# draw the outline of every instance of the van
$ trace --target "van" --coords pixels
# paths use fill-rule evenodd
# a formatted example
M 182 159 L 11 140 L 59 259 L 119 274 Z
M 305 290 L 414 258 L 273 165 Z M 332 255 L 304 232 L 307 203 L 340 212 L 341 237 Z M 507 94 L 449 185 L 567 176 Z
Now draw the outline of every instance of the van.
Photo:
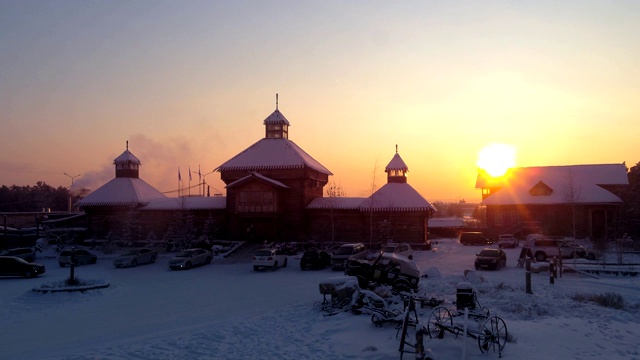
M 480 232 L 461 232 L 459 240 L 460 244 L 467 245 L 485 245 L 490 244 L 493 242 Z
M 352 256 L 360 254 L 366 252 L 366 246 L 362 243 L 351 243 L 342 245 L 335 250 L 331 258 L 331 266 L 332 270 L 344 270 L 347 260 Z

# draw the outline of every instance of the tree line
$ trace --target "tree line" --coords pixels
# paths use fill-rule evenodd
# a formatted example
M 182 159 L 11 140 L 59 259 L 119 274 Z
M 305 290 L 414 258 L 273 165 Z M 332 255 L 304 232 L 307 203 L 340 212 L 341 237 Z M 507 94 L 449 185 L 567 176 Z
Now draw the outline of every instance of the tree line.
M 51 209 L 51 211 L 64 211 L 68 210 L 70 193 L 68 189 L 62 186 L 55 188 L 39 180 L 35 186 L 20 186 L 16 185 L 8 186 L 4 185 L 0 187 L 0 212 L 29 212 L 42 211 L 42 209 Z M 74 197 L 73 201 L 79 200 Z

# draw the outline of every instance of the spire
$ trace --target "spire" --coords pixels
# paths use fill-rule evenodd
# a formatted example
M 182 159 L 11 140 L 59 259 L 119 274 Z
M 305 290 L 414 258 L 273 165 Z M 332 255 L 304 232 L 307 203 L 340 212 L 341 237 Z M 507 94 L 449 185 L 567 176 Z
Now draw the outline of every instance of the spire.
M 264 121 L 265 129 L 265 138 L 281 138 L 288 139 L 288 128 L 290 125 L 288 121 L 282 114 L 279 110 L 279 97 L 277 92 L 276 94 L 276 108 L 272 114 L 267 117 Z
M 388 175 L 387 177 L 388 183 L 394 182 L 395 183 L 407 183 L 407 177 L 408 167 L 405 163 L 400 156 L 398 152 L 398 146 L 396 143 L 396 152 L 392 159 L 386 167 L 385 171 Z
M 128 141 L 126 141 L 126 150 L 119 156 L 114 160 L 114 164 L 116 168 L 116 177 L 119 178 L 120 177 L 137 178 L 139 177 L 139 167 L 141 163 L 128 149 Z

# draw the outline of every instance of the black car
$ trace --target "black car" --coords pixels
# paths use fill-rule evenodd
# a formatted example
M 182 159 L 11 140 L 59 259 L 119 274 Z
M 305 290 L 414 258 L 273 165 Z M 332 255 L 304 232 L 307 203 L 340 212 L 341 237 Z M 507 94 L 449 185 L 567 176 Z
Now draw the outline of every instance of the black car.
M 489 248 L 485 248 L 476 256 L 475 263 L 475 269 L 478 270 L 482 268 L 492 269 L 497 270 L 501 268 L 506 266 L 506 260 L 507 262 L 506 254 L 503 250 L 499 249 Z
M 324 269 L 331 266 L 331 255 L 325 251 L 321 250 L 310 249 L 310 250 L 305 251 L 300 261 L 300 267 L 302 270 L 313 269 Z
M 461 232 L 459 239 L 460 244 L 465 245 L 484 245 L 490 244 L 494 243 L 481 232 Z
M 25 278 L 30 278 L 36 276 L 45 272 L 45 266 L 40 264 L 28 262 L 21 258 L 12 256 L 0 256 L 0 276 L 21 276 Z

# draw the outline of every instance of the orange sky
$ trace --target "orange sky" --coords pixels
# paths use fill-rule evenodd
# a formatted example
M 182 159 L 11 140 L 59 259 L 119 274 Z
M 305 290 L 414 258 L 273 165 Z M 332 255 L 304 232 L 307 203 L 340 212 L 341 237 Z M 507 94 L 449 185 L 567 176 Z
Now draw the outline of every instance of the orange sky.
M 141 177 L 162 192 L 177 188 L 177 169 L 210 171 L 264 136 L 262 121 L 275 109 L 275 94 L 280 93 L 280 109 L 291 123 L 290 138 L 335 174 L 332 178 L 350 196 L 367 196 L 373 182 L 380 187 L 387 181 L 383 170 L 395 152 L 395 144 L 409 168 L 409 182 L 429 201 L 480 201 L 481 193 L 474 189 L 478 152 L 489 143 L 511 144 L 517 150 L 516 166 L 534 166 L 624 162 L 631 167 L 640 160 L 638 115 L 640 100 L 640 3 L 629 1 L 584 1 L 568 4 L 537 2 L 519 4 L 507 1 L 441 3 L 429 1 L 384 2 L 352 1 L 300 2 L 296 1 L 176 2 L 167 1 L 107 2 L 64 1 L 50 2 L 0 2 L 0 166 L 0 184 L 34 185 L 39 180 L 54 186 L 70 186 L 70 175 L 83 174 L 75 180 L 75 185 L 97 187 L 114 177 L 113 159 L 125 150 L 125 141 L 142 162 Z M 224 193 L 218 172 L 207 176 L 206 181 Z

